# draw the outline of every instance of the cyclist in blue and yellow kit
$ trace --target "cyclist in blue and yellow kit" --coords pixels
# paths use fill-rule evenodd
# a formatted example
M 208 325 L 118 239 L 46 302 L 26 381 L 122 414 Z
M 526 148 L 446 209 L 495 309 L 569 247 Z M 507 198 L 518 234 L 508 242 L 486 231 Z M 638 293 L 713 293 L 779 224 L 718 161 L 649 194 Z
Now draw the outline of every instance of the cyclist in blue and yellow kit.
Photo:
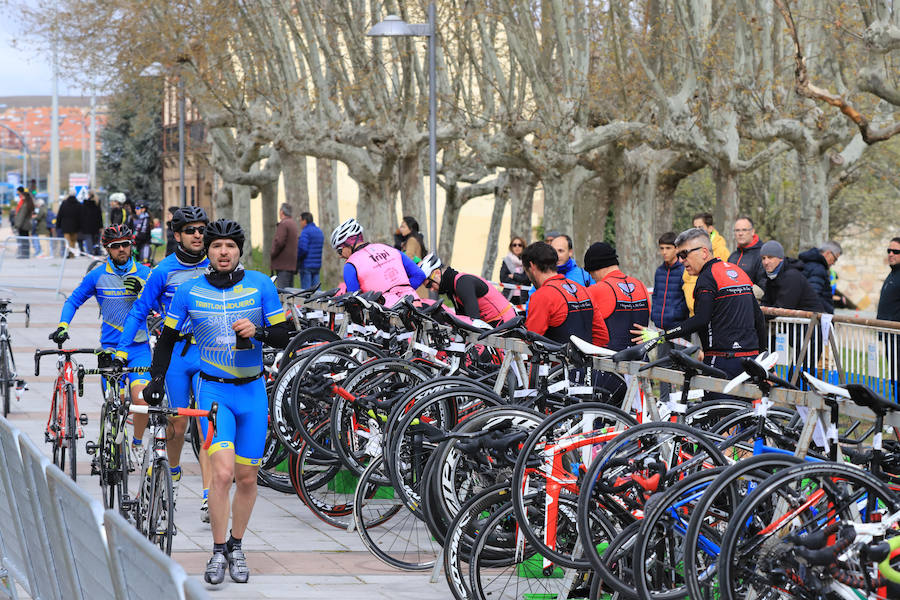
M 100 308 L 102 319 L 100 342 L 103 349 L 112 353 L 120 346 L 128 350 L 128 367 L 149 367 L 151 355 L 146 324 L 123 334 L 126 317 L 149 275 L 149 268 L 133 260 L 131 254 L 133 242 L 133 232 L 125 225 L 113 225 L 103 230 L 101 241 L 108 254 L 108 261 L 91 270 L 68 298 L 63 307 L 57 329 L 48 338 L 59 344 L 69 338 L 68 328 L 78 308 L 91 297 L 95 296 Z M 149 380 L 146 373 L 129 373 L 129 380 L 132 399 L 135 403 L 142 404 L 141 392 Z M 142 436 L 147 424 L 147 415 L 134 415 L 135 436 Z M 98 359 L 98 363 L 103 364 L 103 354 Z
M 205 228 L 209 220 L 205 211 L 201 207 L 188 206 L 177 209 L 172 218 L 171 225 L 177 245 L 174 253 L 169 255 L 150 271 L 149 277 L 140 295 L 128 314 L 124 329 L 125 339 L 145 325 L 151 310 L 159 309 L 166 314 L 178 287 L 185 282 L 201 276 L 209 266 L 203 242 Z M 172 360 L 167 373 L 165 384 L 170 407 L 188 408 L 192 390 L 195 394 L 199 379 L 199 353 L 191 337 L 190 323 L 185 323 L 180 332 L 180 337 L 173 350 Z M 188 422 L 186 418 L 175 417 L 171 419 L 167 445 L 167 452 L 176 495 L 181 476 L 180 461 Z M 207 503 L 208 481 L 207 454 L 200 452 L 199 459 L 204 484 L 201 508 L 201 520 L 209 522 Z M 128 358 L 128 347 L 120 342 L 115 359 L 124 363 Z M 142 439 L 135 434 L 132 445 L 134 455 L 139 456 L 142 451 Z
M 257 474 L 267 435 L 268 405 L 263 374 L 262 345 L 285 347 L 289 339 L 289 328 L 274 284 L 261 272 L 244 270 L 240 262 L 245 237 L 241 226 L 234 221 L 222 219 L 208 225 L 203 239 L 211 265 L 204 276 L 187 282 L 179 287 L 170 305 L 163 331 L 157 344 L 151 368 L 152 380 L 143 393 L 150 404 L 159 404 L 164 396 L 164 378 L 180 328 L 189 318 L 200 357 L 200 384 L 197 396 L 200 409 L 209 409 L 214 401 L 218 403 L 217 429 L 209 454 L 212 479 L 209 496 L 209 511 L 214 544 L 213 555 L 207 565 L 204 578 L 208 583 L 217 584 L 223 582 L 226 564 L 233 581 L 243 584 L 249 579 L 249 571 L 241 545 L 257 494 Z M 237 482 L 231 510 L 231 535 L 226 542 L 229 516 L 229 499 L 232 481 Z

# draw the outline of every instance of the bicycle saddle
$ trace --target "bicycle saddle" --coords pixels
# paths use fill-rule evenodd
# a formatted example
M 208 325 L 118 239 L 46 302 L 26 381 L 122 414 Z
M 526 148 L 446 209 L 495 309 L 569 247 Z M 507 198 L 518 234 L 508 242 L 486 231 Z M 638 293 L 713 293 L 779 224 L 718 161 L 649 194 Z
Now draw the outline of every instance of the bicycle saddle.
M 607 348 L 597 346 L 574 335 L 570 335 L 570 340 L 575 347 L 581 352 L 586 355 L 592 356 L 607 357 L 615 356 L 616 352 Z
M 848 384 L 846 387 L 852 401 L 857 404 L 868 408 L 877 414 L 883 415 L 889 412 L 900 410 L 900 404 L 889 401 L 885 399 L 869 388 L 859 384 Z
M 779 359 L 778 351 L 770 353 L 763 352 L 753 359 L 746 358 L 742 362 L 742 367 L 744 371 L 729 381 L 722 393 L 728 393 L 744 382 L 751 378 L 755 381 L 763 381 L 769 377 L 768 371 L 772 369 Z M 758 370 L 762 368 L 762 373 Z
M 647 353 L 664 340 L 661 337 L 626 348 L 615 353 L 612 357 L 613 361 L 617 363 L 624 361 L 637 361 L 642 360 L 646 357 Z
M 336 296 L 339 292 L 339 288 L 334 288 L 324 291 L 320 290 L 312 294 L 308 299 L 308 301 L 317 301 L 322 300 Z
M 525 318 L 522 316 L 517 316 L 503 323 L 491 330 L 482 333 L 478 339 L 479 341 L 491 335 L 502 335 L 506 332 L 524 326 Z
M 850 394 L 848 390 L 844 388 L 821 380 L 811 375 L 807 372 L 803 370 L 802 374 L 811 387 L 821 395 L 831 395 L 848 399 L 850 398 Z
M 449 311 L 443 310 L 434 315 L 435 319 L 440 323 L 451 326 L 458 329 L 479 334 L 485 333 L 484 329 L 473 324 L 459 319 L 458 316 Z

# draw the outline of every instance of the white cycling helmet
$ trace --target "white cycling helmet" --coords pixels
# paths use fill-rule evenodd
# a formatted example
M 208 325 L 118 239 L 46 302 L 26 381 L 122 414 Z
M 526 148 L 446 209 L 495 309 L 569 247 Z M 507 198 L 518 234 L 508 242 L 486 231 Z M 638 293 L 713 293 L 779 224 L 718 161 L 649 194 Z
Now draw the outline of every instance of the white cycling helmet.
M 424 272 L 426 279 L 436 270 L 440 269 L 443 265 L 439 257 L 433 253 L 428 253 L 421 261 L 418 265 L 420 269 Z
M 121 192 L 116 192 L 109 195 L 109 202 L 117 202 L 121 204 L 126 203 L 126 195 Z
M 335 249 L 339 248 L 348 239 L 355 236 L 363 234 L 363 227 L 357 222 L 355 218 L 349 218 L 342 223 L 337 227 L 333 231 L 330 239 L 332 247 Z

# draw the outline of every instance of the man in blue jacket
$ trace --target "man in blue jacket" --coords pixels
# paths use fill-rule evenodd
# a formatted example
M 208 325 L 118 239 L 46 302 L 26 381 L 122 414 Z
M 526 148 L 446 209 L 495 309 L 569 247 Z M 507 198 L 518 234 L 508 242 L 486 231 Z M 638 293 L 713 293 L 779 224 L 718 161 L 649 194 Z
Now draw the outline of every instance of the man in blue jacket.
M 798 255 L 798 259 L 803 262 L 803 273 L 808 279 L 810 284 L 820 297 L 824 311 L 830 314 L 834 314 L 834 296 L 835 290 L 832 288 L 830 270 L 842 253 L 841 247 L 837 242 L 827 241 L 818 248 L 812 248 Z
M 676 233 L 667 231 L 658 238 L 658 249 L 663 262 L 656 270 L 651 301 L 651 320 L 659 328 L 663 330 L 679 325 L 690 316 L 683 290 L 683 280 L 684 264 L 677 258 L 675 245 Z M 665 356 L 672 348 L 672 344 L 667 341 L 658 346 L 658 357 Z M 667 399 L 670 391 L 670 384 L 663 382 L 660 391 L 662 399 Z
M 303 290 L 319 284 L 319 274 L 321 267 L 324 242 L 324 234 L 314 223 L 312 214 L 304 211 L 300 216 L 300 225 L 302 229 L 299 236 L 297 256 L 298 262 L 298 270 L 300 277 L 300 285 Z

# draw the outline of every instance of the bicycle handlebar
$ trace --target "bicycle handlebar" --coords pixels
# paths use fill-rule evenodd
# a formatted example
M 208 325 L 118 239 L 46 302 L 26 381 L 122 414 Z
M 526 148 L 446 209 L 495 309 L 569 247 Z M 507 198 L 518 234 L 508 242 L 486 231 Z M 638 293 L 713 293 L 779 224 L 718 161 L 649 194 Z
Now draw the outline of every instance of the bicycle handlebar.
M 64 350 L 60 348 L 53 350 L 36 350 L 34 354 L 35 366 L 35 376 L 39 375 L 40 358 L 49 355 L 65 355 L 70 358 L 73 354 L 95 354 L 99 351 L 93 348 L 89 349 L 72 349 Z
M 208 426 L 204 443 L 201 449 L 208 450 L 210 446 L 215 433 L 216 416 L 218 408 L 218 403 L 214 402 L 209 410 L 193 409 L 131 404 L 128 405 L 128 411 L 133 413 L 144 414 L 162 414 L 172 416 L 197 417 L 206 417 L 208 420 Z
M 149 367 L 126 367 L 120 368 L 112 366 L 108 367 L 99 367 L 95 369 L 85 369 L 82 364 L 78 366 L 78 395 L 83 396 L 83 382 L 85 375 L 99 375 L 113 379 L 118 379 L 123 375 L 131 373 L 141 373 L 149 371 Z

